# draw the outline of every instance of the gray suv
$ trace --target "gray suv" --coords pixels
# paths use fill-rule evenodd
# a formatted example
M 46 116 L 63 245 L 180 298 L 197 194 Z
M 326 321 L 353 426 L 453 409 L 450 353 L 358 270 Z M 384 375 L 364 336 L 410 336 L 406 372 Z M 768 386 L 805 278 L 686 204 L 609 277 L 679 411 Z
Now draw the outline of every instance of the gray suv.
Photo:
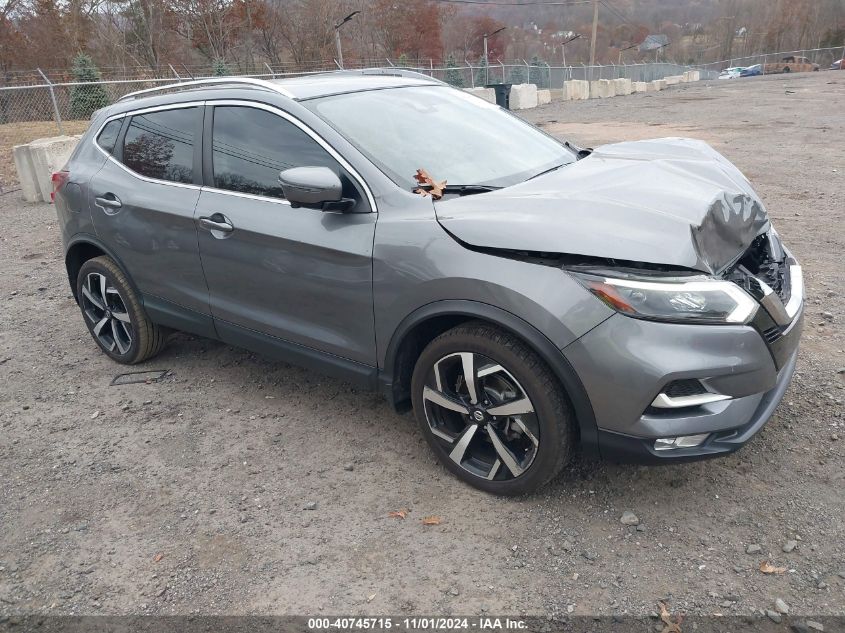
M 159 353 L 172 330 L 191 332 L 307 366 L 383 393 L 399 412 L 413 407 L 420 430 L 444 466 L 469 484 L 496 494 L 522 494 L 538 488 L 562 470 L 577 447 L 586 455 L 622 461 L 673 462 L 726 454 L 740 448 L 763 426 L 783 396 L 795 367 L 803 310 L 802 270 L 782 243 L 747 178 L 705 143 L 677 138 L 615 144 L 589 150 L 560 142 L 495 105 L 422 76 L 361 71 L 332 73 L 282 81 L 223 79 L 192 82 L 131 94 L 97 113 L 65 169 L 53 176 L 69 280 L 86 325 L 100 348 L 118 363 L 139 363 Z

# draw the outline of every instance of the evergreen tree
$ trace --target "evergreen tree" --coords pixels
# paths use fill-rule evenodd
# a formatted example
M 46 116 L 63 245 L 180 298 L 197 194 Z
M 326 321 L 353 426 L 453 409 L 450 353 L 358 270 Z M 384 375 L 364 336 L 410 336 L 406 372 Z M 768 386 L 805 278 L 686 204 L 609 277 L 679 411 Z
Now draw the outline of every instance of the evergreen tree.
M 488 63 L 486 58 L 482 55 L 479 59 L 478 66 L 475 71 L 474 78 L 474 83 L 475 87 L 484 87 L 488 82 Z
M 520 65 L 510 67 L 508 79 L 508 83 L 515 85 L 519 84 L 523 84 L 527 82 L 525 68 Z
M 446 66 L 445 82 L 451 85 L 460 88 L 464 87 L 464 81 L 463 74 L 457 65 L 453 56 L 449 55 L 447 59 Z
M 227 76 L 231 74 L 229 69 L 224 59 L 222 58 L 216 58 L 213 63 L 212 71 L 212 75 L 216 77 L 222 77 Z
M 407 68 L 409 65 L 409 60 L 407 54 L 403 53 L 399 56 L 398 60 L 398 66 L 401 68 Z
M 548 67 L 545 61 L 542 60 L 536 55 L 531 58 L 531 65 L 529 71 L 529 83 L 533 83 L 540 89 L 545 89 L 549 87 Z
M 72 72 L 75 82 L 90 84 L 73 86 L 70 97 L 70 116 L 75 119 L 88 119 L 94 111 L 106 106 L 110 103 L 110 98 L 104 86 L 100 83 L 101 77 L 99 71 L 91 57 L 83 53 L 79 53 L 73 60 Z

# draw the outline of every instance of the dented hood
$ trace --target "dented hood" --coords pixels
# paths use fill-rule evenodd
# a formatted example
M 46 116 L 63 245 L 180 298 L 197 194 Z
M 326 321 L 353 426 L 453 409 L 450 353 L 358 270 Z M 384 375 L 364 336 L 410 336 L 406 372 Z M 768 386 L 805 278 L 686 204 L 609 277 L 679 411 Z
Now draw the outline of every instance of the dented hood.
M 464 243 L 478 247 L 591 256 L 692 268 L 713 274 L 719 273 L 749 246 L 754 238 L 770 228 L 765 206 L 740 171 L 706 143 L 690 139 L 668 138 L 601 146 L 586 158 L 529 181 L 489 193 L 441 200 L 435 203 L 438 220 L 444 228 Z

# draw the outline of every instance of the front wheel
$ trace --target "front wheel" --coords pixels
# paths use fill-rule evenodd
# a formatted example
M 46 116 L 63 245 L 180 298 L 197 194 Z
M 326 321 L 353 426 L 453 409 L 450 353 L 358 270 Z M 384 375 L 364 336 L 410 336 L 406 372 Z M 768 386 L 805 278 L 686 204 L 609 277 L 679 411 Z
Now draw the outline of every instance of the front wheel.
M 559 383 L 547 365 L 518 338 L 507 332 L 483 323 L 469 323 L 450 330 L 438 337 L 427 346 L 418 359 L 412 379 L 412 394 L 415 413 L 420 429 L 441 463 L 462 480 L 482 490 L 501 495 L 518 495 L 533 492 L 557 475 L 569 461 L 574 445 L 574 418 L 568 401 Z

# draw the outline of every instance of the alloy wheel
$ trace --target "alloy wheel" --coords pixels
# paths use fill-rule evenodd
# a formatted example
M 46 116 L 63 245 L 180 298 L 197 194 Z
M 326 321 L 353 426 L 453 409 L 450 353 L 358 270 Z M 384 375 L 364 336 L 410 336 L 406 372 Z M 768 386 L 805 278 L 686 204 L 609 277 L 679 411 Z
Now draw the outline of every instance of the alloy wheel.
M 82 287 L 82 305 L 85 316 L 90 321 L 92 332 L 104 349 L 112 352 L 116 350 L 120 354 L 124 354 L 130 349 L 133 340 L 132 336 L 131 321 L 125 303 L 118 290 L 108 282 L 107 278 L 101 273 L 92 272 L 88 274 Z
M 472 475 L 491 481 L 503 481 L 519 477 L 530 467 L 537 454 L 540 439 L 538 418 L 531 399 L 515 377 L 499 363 L 483 355 L 470 352 L 456 352 L 443 357 L 433 365 L 423 390 L 423 397 L 426 420 L 432 433 L 443 446 L 450 459 Z

